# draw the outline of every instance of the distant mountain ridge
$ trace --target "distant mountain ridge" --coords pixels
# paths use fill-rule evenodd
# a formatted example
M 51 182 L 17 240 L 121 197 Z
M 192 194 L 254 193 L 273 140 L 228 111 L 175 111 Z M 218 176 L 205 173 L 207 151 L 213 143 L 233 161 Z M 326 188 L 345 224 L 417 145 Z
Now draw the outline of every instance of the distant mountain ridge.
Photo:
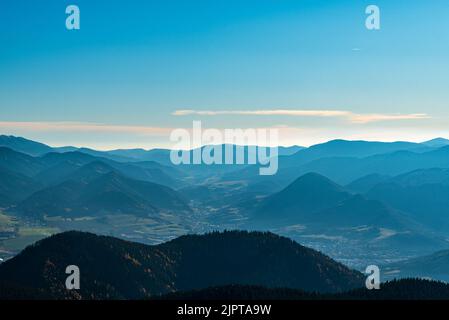
M 161 210 L 189 213 L 191 209 L 177 192 L 167 187 L 154 183 L 127 178 L 108 165 L 101 162 L 93 162 L 85 165 L 76 171 L 63 182 L 57 185 L 42 189 L 18 204 L 15 210 L 21 214 L 40 218 L 48 216 L 81 217 L 91 215 L 97 216 L 103 214 L 131 214 L 139 216 L 146 216 L 157 213 Z
M 420 169 L 388 179 L 372 187 L 366 194 L 368 198 L 378 200 L 407 213 L 416 220 L 443 232 L 449 235 L 449 222 L 447 218 L 449 215 L 449 169 L 439 168 L 433 168 L 429 169 Z
M 139 162 L 125 163 L 119 162 L 106 158 L 94 156 L 77 151 L 61 153 L 51 152 L 41 156 L 35 157 L 4 147 L 0 147 L 0 168 L 23 175 L 36 180 L 45 185 L 50 185 L 62 182 L 64 178 L 72 174 L 81 167 L 91 162 L 100 161 L 105 163 L 129 177 L 135 179 L 161 183 L 168 186 L 174 186 L 181 187 L 182 183 L 178 178 L 183 176 L 183 173 L 173 167 L 164 166 L 156 162 Z
M 256 168 L 250 166 L 224 174 L 221 178 L 224 181 L 245 181 L 249 184 L 256 185 L 262 182 L 272 181 L 281 186 L 286 186 L 294 181 L 298 177 L 306 173 L 315 172 L 325 176 L 339 184 L 346 185 L 361 177 L 373 174 L 391 176 L 422 168 L 443 167 L 449 167 L 449 150 L 447 145 L 437 149 L 419 143 L 403 142 L 381 142 L 359 141 L 334 140 L 316 145 L 300 150 L 292 155 L 279 157 L 279 169 L 275 176 L 259 176 Z
M 46 153 L 51 152 L 55 149 L 45 144 L 26 139 L 21 137 L 10 136 L 4 135 L 0 135 L 0 146 L 9 148 L 19 152 L 25 153 L 30 155 L 37 156 L 42 155 Z
M 433 148 L 422 144 L 409 142 L 404 142 L 400 141 L 396 142 L 383 142 L 361 141 L 351 141 L 338 139 L 315 145 L 299 151 L 292 157 L 283 159 L 286 165 L 296 164 L 301 164 L 321 158 L 336 157 L 353 157 L 360 158 L 372 156 L 378 154 L 390 153 L 403 150 L 419 152 L 429 151 Z
M 392 142 L 361 141 L 353 141 L 338 139 L 313 145 L 307 148 L 295 145 L 288 147 L 279 146 L 278 155 L 292 159 L 285 162 L 285 166 L 292 162 L 298 164 L 298 158 L 302 164 L 319 158 L 344 156 L 351 157 L 368 157 L 376 154 L 389 153 L 402 150 L 407 150 L 417 152 L 423 152 L 449 145 L 449 140 L 442 138 L 437 138 L 426 142 L 418 143 L 402 141 Z M 65 147 L 51 147 L 45 144 L 21 137 L 0 135 L 0 146 L 6 147 L 14 150 L 20 152 L 34 156 L 41 156 L 47 153 L 52 152 L 60 153 L 77 151 L 97 157 L 105 157 L 112 160 L 121 162 L 144 161 L 157 161 L 165 164 L 169 159 L 170 150 L 166 149 L 154 149 L 148 150 L 136 148 L 134 149 L 120 149 L 105 151 L 98 151 L 90 148 L 82 147 L 81 148 L 69 146 Z
M 6 147 L 19 152 L 34 156 L 42 156 L 48 153 L 55 152 L 53 153 L 79 152 L 97 157 L 101 157 L 120 162 L 151 161 L 156 161 L 162 164 L 170 164 L 170 150 L 157 148 L 148 150 L 136 148 L 134 149 L 120 149 L 105 151 L 99 151 L 91 148 L 81 147 L 80 148 L 71 146 L 63 147 L 51 147 L 45 144 L 20 137 L 0 135 L 0 146 Z M 286 156 L 291 155 L 305 148 L 304 147 L 293 145 L 295 146 L 286 147 L 280 146 L 277 153 L 281 156 Z
M 437 138 L 421 143 L 427 146 L 436 148 L 441 147 L 448 145 L 449 145 L 449 140 L 444 138 Z
M 445 146 L 440 148 L 417 152 L 408 150 L 401 150 L 390 153 L 381 153 L 365 157 L 336 156 L 324 157 L 319 158 L 308 161 L 306 157 L 300 157 L 301 151 L 295 154 L 296 160 L 292 156 L 285 159 L 282 156 L 279 160 L 279 169 L 277 175 L 273 177 L 278 183 L 285 184 L 291 183 L 294 177 L 310 172 L 315 172 L 323 175 L 336 182 L 346 185 L 361 177 L 373 174 L 388 176 L 393 176 L 419 169 L 442 168 L 449 168 L 449 146 Z M 253 171 L 242 169 L 241 171 L 233 173 L 227 180 L 231 180 L 240 177 L 240 179 L 246 178 L 255 182 L 264 178 L 255 175 Z

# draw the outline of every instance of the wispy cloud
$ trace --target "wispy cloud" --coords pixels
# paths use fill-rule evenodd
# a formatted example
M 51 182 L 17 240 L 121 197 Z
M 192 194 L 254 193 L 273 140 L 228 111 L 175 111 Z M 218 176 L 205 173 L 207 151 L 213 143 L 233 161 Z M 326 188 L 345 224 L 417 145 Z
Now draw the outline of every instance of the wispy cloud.
M 431 117 L 424 113 L 415 113 L 413 114 L 353 114 L 349 117 L 351 122 L 356 123 L 364 123 L 377 122 L 385 121 L 408 120 L 413 120 L 430 119 Z
M 335 117 L 348 115 L 348 111 L 330 110 L 305 110 L 276 109 L 272 110 L 250 110 L 242 111 L 244 110 L 236 111 L 219 111 L 197 110 L 177 110 L 172 114 L 178 116 L 193 115 L 215 116 L 218 115 L 261 115 L 265 116 L 276 115 L 299 116 L 330 117 Z
M 219 111 L 209 110 L 178 110 L 172 113 L 172 115 L 179 116 L 197 115 L 202 116 L 238 115 L 257 116 L 287 116 L 310 117 L 333 117 L 345 119 L 352 123 L 362 124 L 366 123 L 386 121 L 409 120 L 413 120 L 428 119 L 432 117 L 424 113 L 402 114 L 360 114 L 344 110 L 308 110 L 286 109 L 273 109 L 271 110 L 223 110 Z
M 164 136 L 170 133 L 174 128 L 169 128 L 144 126 L 115 125 L 96 123 L 74 122 L 13 122 L 15 121 L 7 122 L 4 121 L 0 123 L 0 130 L 5 129 L 18 129 L 26 131 L 41 132 L 79 132 L 84 133 L 88 132 L 119 133 L 128 133 L 144 135 Z

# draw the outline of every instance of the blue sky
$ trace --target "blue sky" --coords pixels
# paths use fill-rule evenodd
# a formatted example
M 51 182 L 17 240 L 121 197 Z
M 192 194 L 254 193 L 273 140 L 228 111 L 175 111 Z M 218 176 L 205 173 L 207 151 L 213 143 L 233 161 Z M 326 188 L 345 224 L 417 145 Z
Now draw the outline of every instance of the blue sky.
M 55 145 L 83 145 L 97 148 L 169 146 L 168 133 L 174 128 L 192 126 L 192 120 L 202 120 L 205 127 L 224 128 L 280 127 L 281 143 L 307 145 L 335 138 L 381 140 L 423 140 L 437 136 L 449 136 L 449 58 L 449 8 L 445 0 L 371 1 L 274 0 L 116 1 L 83 0 L 61 1 L 3 0 L 0 5 L 0 133 L 20 135 Z M 370 31 L 365 28 L 365 7 L 370 4 L 379 5 L 381 12 L 381 31 Z M 81 30 L 69 31 L 65 29 L 65 7 L 70 4 L 78 5 L 81 12 Z M 329 111 L 340 111 L 338 117 Z

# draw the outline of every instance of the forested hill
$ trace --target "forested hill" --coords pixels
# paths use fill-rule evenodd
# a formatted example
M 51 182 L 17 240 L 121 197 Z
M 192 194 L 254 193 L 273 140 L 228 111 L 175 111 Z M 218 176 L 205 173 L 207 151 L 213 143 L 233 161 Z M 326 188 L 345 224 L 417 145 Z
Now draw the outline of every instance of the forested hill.
M 236 231 L 210 233 L 203 235 L 187 235 L 157 246 L 150 246 L 126 241 L 115 238 L 73 231 L 55 235 L 45 239 L 27 248 L 17 256 L 0 265 L 0 282 L 12 284 L 18 288 L 28 288 L 54 298 L 95 299 L 140 299 L 173 292 L 234 284 L 273 287 L 287 287 L 308 291 L 331 292 L 339 292 L 361 287 L 365 279 L 361 273 L 354 271 L 318 252 L 300 245 L 292 240 L 269 233 Z M 81 275 L 81 290 L 65 290 L 65 268 L 69 265 L 78 265 Z

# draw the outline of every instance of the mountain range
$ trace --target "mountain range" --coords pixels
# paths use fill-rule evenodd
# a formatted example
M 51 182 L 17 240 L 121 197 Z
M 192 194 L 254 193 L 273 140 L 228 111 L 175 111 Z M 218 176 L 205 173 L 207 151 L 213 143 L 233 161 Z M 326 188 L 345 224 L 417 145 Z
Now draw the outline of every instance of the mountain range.
M 393 143 L 335 140 L 306 148 L 296 146 L 280 149 L 279 170 L 275 176 L 259 176 L 258 165 L 173 165 L 169 158 L 170 150 L 161 149 L 147 150 L 142 149 L 99 151 L 86 148 L 65 147 L 55 148 L 23 138 L 0 135 L 0 258 L 6 259 L 15 255 L 28 244 L 58 231 L 77 229 L 115 236 L 151 244 L 157 244 L 189 232 L 202 233 L 214 230 L 235 229 L 272 231 L 288 237 L 327 254 L 341 262 L 361 270 L 369 264 L 387 265 L 412 258 L 424 257 L 449 248 L 449 145 L 447 140 L 440 138 L 421 143 L 399 142 Z M 254 149 L 245 146 L 244 150 L 246 158 Z
M 279 168 L 276 176 L 259 176 L 254 166 L 240 169 L 226 174 L 222 179 L 226 181 L 244 180 L 249 184 L 255 185 L 261 181 L 272 181 L 283 188 L 305 173 L 314 172 L 321 174 L 342 185 L 348 184 L 359 178 L 372 174 L 391 176 L 402 174 L 418 169 L 449 168 L 449 145 L 434 148 L 422 144 L 412 143 L 380 143 L 360 141 L 350 141 L 336 140 L 301 150 L 292 155 L 279 157 Z M 336 152 L 338 146 L 347 151 Z

